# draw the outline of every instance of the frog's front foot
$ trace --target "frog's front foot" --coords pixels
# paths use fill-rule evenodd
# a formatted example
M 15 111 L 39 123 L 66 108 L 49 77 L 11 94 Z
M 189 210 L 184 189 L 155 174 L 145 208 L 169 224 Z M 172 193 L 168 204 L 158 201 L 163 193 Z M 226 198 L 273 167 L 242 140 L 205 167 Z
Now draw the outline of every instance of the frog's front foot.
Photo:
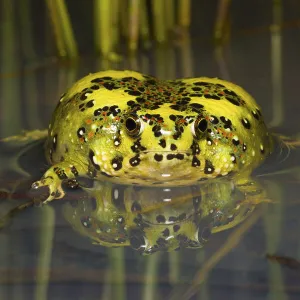
M 82 171 L 81 167 L 79 165 L 75 165 L 71 164 L 67 161 L 63 161 L 52 166 L 48 169 L 44 175 L 40 180 L 33 183 L 31 187 L 31 193 L 34 199 L 34 202 L 38 204 L 45 203 L 49 202 L 55 199 L 59 199 L 63 197 L 65 193 L 62 187 L 63 182 L 72 181 L 71 187 L 75 187 L 77 181 L 74 179 L 79 175 L 79 170 Z
M 35 202 L 39 204 L 43 203 L 44 204 L 53 200 L 54 199 L 58 199 L 62 198 L 65 194 L 65 193 L 62 188 L 61 184 L 61 180 L 58 178 L 54 178 L 51 176 L 47 176 L 49 177 L 44 177 L 40 180 L 33 183 L 31 187 L 32 191 L 31 193 L 33 197 Z

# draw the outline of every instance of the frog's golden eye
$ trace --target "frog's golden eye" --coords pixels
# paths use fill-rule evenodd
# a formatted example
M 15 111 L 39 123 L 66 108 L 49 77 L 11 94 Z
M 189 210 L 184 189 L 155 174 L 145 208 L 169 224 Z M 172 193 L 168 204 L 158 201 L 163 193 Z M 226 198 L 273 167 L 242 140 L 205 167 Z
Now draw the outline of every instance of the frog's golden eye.
M 195 121 L 192 127 L 192 131 L 195 136 L 195 137 L 200 138 L 206 132 L 208 125 L 207 121 L 206 119 L 202 117 L 198 117 Z
M 125 121 L 125 125 L 127 132 L 130 136 L 134 137 L 138 136 L 141 132 L 141 122 L 138 116 L 131 114 L 132 115 L 128 115 Z

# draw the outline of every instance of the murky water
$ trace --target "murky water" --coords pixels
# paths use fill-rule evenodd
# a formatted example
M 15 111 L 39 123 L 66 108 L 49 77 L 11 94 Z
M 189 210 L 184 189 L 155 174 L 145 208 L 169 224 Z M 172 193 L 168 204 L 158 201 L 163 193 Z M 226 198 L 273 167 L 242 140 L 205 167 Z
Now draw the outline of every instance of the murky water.
M 239 208 L 240 216 L 234 227 L 225 228 L 242 196 L 237 192 L 234 197 L 231 182 L 218 182 L 214 186 L 206 185 L 167 190 L 160 188 L 152 191 L 125 186 L 114 186 L 102 183 L 98 194 L 93 191 L 94 182 L 83 182 L 85 189 L 69 189 L 65 200 L 56 201 L 44 207 L 31 207 L 14 213 L 10 218 L 3 218 L 0 234 L 0 299 L 191 299 L 300 299 L 300 269 L 297 261 L 300 257 L 299 221 L 300 207 L 300 149 L 292 149 L 272 158 L 254 174 L 256 179 L 264 188 L 271 202 L 256 203 Z M 298 27 L 290 24 L 281 30 L 269 30 L 258 19 L 258 26 L 246 26 L 247 21 L 235 18 L 244 30 L 233 30 L 230 42 L 217 51 L 207 40 L 192 39 L 173 47 L 159 47 L 142 52 L 117 64 L 104 61 L 98 58 L 84 58 L 75 65 L 62 65 L 51 61 L 36 68 L 19 61 L 12 61 L 4 68 L 0 81 L 1 88 L 0 109 L 0 138 L 18 134 L 23 130 L 45 129 L 52 112 L 61 93 L 77 79 L 89 73 L 109 68 L 133 69 L 163 78 L 206 76 L 217 76 L 240 84 L 254 96 L 261 107 L 267 123 L 276 132 L 300 138 L 299 71 L 300 36 Z M 41 176 L 46 167 L 42 142 L 26 141 L 0 143 L 0 185 L 1 217 L 19 204 L 29 200 L 28 191 L 32 182 Z M 267 259 L 266 255 L 288 256 Z M 165 239 L 157 239 L 162 231 Z M 141 252 L 154 253 L 143 257 Z M 173 231 L 176 225 L 181 227 L 179 231 Z

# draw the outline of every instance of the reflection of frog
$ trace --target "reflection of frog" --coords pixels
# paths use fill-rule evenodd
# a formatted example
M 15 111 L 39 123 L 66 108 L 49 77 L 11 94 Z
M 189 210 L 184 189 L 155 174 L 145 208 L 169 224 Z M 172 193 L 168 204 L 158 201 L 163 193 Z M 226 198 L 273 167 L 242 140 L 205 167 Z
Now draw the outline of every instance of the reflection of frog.
M 132 71 L 106 71 L 88 75 L 80 80 L 61 97 L 49 126 L 46 150 L 47 159 L 52 165 L 40 180 L 32 184 L 35 189 L 45 186 L 49 188 L 49 196 L 46 201 L 62 197 L 64 193 L 61 187 L 62 180 L 75 178 L 79 175 L 99 178 L 103 177 L 123 183 L 135 183 L 145 185 L 154 185 L 162 182 L 166 185 L 183 185 L 202 180 L 233 174 L 235 182 L 243 184 L 248 182 L 250 173 L 272 152 L 272 139 L 267 130 L 259 108 L 252 97 L 240 87 L 232 83 L 215 78 L 200 77 L 188 79 L 164 81 Z
M 138 187 L 119 185 L 94 181 L 94 188 L 83 188 L 89 197 L 84 196 L 82 200 L 72 201 L 64 205 L 64 216 L 72 225 L 76 231 L 91 238 L 94 243 L 109 247 L 130 246 L 141 253 L 149 254 L 159 251 L 170 251 L 181 248 L 198 248 L 204 245 L 212 233 L 224 230 L 233 227 L 245 219 L 253 210 L 255 205 L 248 196 L 236 190 L 232 182 L 224 178 L 195 186 L 175 187 Z

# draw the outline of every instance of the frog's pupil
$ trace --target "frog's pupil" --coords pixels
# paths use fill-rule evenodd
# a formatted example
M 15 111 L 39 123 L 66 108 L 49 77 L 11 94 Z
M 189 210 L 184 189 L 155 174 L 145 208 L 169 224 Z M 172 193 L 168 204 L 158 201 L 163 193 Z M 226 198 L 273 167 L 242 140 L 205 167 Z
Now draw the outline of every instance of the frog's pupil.
M 198 124 L 197 128 L 198 126 L 198 128 L 201 132 L 205 132 L 207 128 L 207 123 L 206 119 L 202 119 Z
M 131 118 L 129 118 L 127 119 L 125 124 L 128 131 L 131 132 L 135 131 L 137 129 L 137 125 L 136 121 Z

